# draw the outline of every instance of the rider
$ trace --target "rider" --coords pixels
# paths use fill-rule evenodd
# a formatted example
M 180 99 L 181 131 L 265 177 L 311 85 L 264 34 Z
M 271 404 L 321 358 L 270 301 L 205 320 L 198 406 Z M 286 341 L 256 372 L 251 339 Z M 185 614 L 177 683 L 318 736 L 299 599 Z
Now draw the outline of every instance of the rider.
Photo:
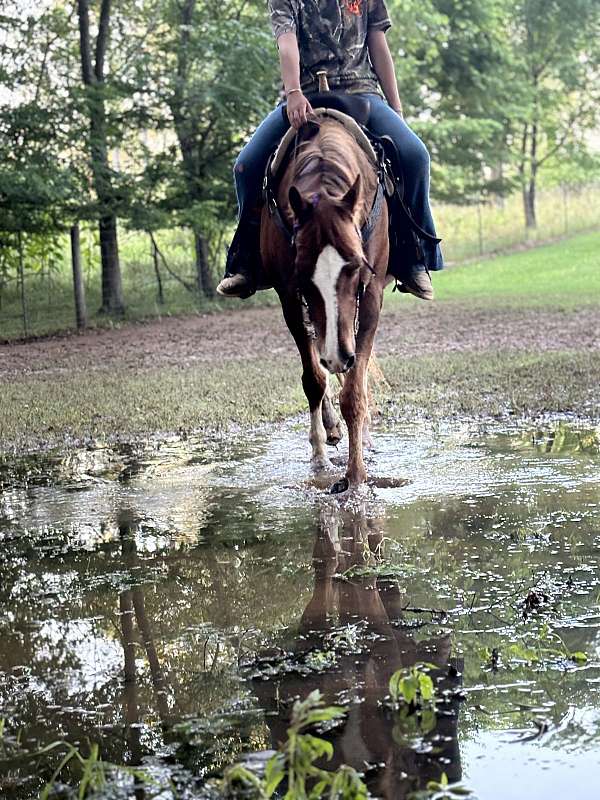
M 369 99 L 371 111 L 368 126 L 375 135 L 390 135 L 401 155 L 404 177 L 404 198 L 416 222 L 427 232 L 436 236 L 429 203 L 430 159 L 426 147 L 404 120 L 391 53 L 385 35 L 391 24 L 384 0 L 268 0 L 273 33 L 277 41 L 289 123 L 297 130 L 313 112 L 306 94 L 318 90 L 317 72 L 325 70 L 331 90 L 360 94 Z M 260 215 L 262 204 L 262 181 L 269 157 L 288 128 L 278 107 L 262 122 L 235 162 L 234 173 L 239 209 L 239 224 L 228 254 L 225 276 L 216 289 L 221 295 L 233 297 L 248 297 L 256 291 L 260 273 Z M 425 300 L 434 299 L 429 272 L 444 267 L 439 245 L 422 239 L 423 260 L 397 275 L 403 289 Z M 380 96 L 380 87 L 388 103 Z

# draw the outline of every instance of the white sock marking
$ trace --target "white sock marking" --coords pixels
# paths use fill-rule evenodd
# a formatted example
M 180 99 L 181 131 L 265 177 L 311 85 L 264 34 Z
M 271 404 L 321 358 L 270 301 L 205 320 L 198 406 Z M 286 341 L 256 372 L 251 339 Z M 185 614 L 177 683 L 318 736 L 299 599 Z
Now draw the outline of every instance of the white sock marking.
M 338 327 L 338 318 L 337 283 L 340 273 L 345 264 L 344 260 L 333 246 L 327 245 L 318 257 L 312 281 L 320 292 L 325 306 L 326 324 L 325 349 L 324 358 L 331 364 L 337 363 L 339 356 Z
M 311 413 L 311 429 L 309 439 L 312 446 L 313 454 L 312 458 L 315 465 L 321 467 L 327 466 L 329 463 L 326 446 L 327 434 L 322 419 L 322 415 L 321 404 L 317 409 Z

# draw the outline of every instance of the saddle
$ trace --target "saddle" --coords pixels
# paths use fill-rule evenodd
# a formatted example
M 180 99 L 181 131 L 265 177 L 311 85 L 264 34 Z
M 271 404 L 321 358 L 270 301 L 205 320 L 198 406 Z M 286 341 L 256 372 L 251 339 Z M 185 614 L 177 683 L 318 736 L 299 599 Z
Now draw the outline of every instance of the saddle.
M 371 212 L 361 231 L 363 242 L 367 242 L 377 222 L 385 197 L 388 203 L 389 221 L 390 256 L 388 271 L 400 280 L 403 268 L 425 263 L 421 242 L 422 238 L 437 244 L 442 240 L 431 235 L 417 224 L 404 200 L 404 178 L 401 156 L 390 136 L 379 137 L 367 128 L 370 115 L 370 101 L 366 98 L 344 93 L 326 91 L 307 95 L 317 119 L 332 118 L 341 123 L 354 138 L 369 159 L 378 175 L 378 187 Z M 276 196 L 280 172 L 291 150 L 297 144 L 299 132 L 290 126 L 268 162 L 264 180 L 264 193 L 269 211 L 282 231 L 293 246 L 294 235 L 278 206 Z M 281 111 L 287 124 L 287 104 L 282 104 Z

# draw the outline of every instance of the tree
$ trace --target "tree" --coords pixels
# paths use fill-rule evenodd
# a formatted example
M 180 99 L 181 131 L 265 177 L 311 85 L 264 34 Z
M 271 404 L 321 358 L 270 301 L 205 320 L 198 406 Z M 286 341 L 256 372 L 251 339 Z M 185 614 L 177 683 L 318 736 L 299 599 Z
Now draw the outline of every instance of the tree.
M 515 94 L 514 115 L 508 139 L 508 144 L 517 167 L 522 192 L 526 226 L 533 229 L 537 226 L 536 193 L 540 171 L 554 159 L 564 156 L 570 147 L 578 146 L 581 151 L 586 151 L 585 137 L 587 132 L 594 128 L 600 118 L 598 111 L 600 95 L 600 5 L 597 0 L 512 0 L 513 23 L 510 35 L 513 72 L 507 76 Z
M 557 158 L 569 155 L 576 144 L 580 152 L 585 152 L 585 135 L 597 125 L 600 89 L 600 3 L 596 0 L 425 0 L 395 0 L 391 5 L 395 25 L 390 34 L 401 87 L 411 122 L 430 147 L 433 158 L 433 190 L 438 197 L 454 202 L 478 201 L 487 194 L 500 194 L 521 188 L 526 226 L 536 226 L 536 192 L 540 171 Z
M 510 92 L 504 77 L 508 55 L 506 40 L 506 0 L 396 0 L 391 5 L 393 24 L 389 36 L 394 55 L 401 93 L 410 123 L 426 142 L 432 154 L 432 191 L 437 198 L 456 203 L 478 202 L 485 194 L 507 192 L 511 187 L 509 180 L 499 180 L 498 158 L 504 149 Z
M 111 22 L 111 0 L 101 0 L 97 34 L 94 46 L 94 57 L 92 57 L 92 36 L 90 30 L 90 0 L 77 0 L 79 27 L 81 70 L 89 123 L 89 153 L 95 190 L 100 208 L 99 213 L 99 228 L 102 270 L 102 300 L 101 311 L 108 314 L 122 314 L 124 310 L 117 233 L 116 201 L 108 155 L 108 137 L 107 128 L 105 66 Z
M 210 232 L 234 216 L 232 177 L 232 163 L 248 132 L 272 106 L 276 95 L 275 83 L 276 69 L 275 51 L 262 4 L 211 0 L 157 0 L 152 9 L 156 22 L 154 33 L 148 40 L 138 82 L 144 86 L 144 107 L 152 109 L 153 123 L 156 128 L 174 132 L 175 140 L 165 152 L 157 154 L 150 160 L 147 174 L 163 186 L 161 209 L 170 211 L 179 224 L 190 227 L 194 234 L 197 290 L 210 297 L 214 291 L 208 256 Z
M 26 269 L 28 265 L 38 270 L 42 267 L 58 266 L 62 255 L 59 240 L 60 233 L 65 229 L 64 220 L 70 213 L 71 198 L 78 195 L 80 188 L 77 173 L 63 151 L 61 134 L 64 118 L 61 105 L 47 103 L 47 73 L 48 55 L 56 37 L 52 12 L 46 17 L 22 19 L 14 11 L 12 16 L 4 15 L 3 22 L 5 33 L 0 50 L 0 78 L 10 90 L 5 92 L 0 109 L 0 264 L 3 282 L 10 280 L 10 273 L 15 273 L 20 291 L 24 333 L 28 333 L 28 317 L 25 286 Z

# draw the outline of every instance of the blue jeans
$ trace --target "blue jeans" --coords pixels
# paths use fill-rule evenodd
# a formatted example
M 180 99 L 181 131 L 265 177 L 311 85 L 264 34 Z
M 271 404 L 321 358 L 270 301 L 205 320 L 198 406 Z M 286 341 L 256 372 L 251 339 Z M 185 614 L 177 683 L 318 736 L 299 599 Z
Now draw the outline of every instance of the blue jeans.
M 366 94 L 372 106 L 368 127 L 378 136 L 386 134 L 392 138 L 400 153 L 404 168 L 405 200 L 411 211 L 416 222 L 427 232 L 435 236 L 435 228 L 429 202 L 430 170 L 430 157 L 425 145 L 400 116 L 377 94 Z M 269 114 L 256 130 L 249 142 L 244 146 L 235 163 L 234 174 L 240 216 L 262 204 L 262 182 L 269 156 L 279 143 L 289 126 L 279 106 Z M 425 264 L 429 270 L 443 269 L 443 259 L 439 245 L 424 241 Z

